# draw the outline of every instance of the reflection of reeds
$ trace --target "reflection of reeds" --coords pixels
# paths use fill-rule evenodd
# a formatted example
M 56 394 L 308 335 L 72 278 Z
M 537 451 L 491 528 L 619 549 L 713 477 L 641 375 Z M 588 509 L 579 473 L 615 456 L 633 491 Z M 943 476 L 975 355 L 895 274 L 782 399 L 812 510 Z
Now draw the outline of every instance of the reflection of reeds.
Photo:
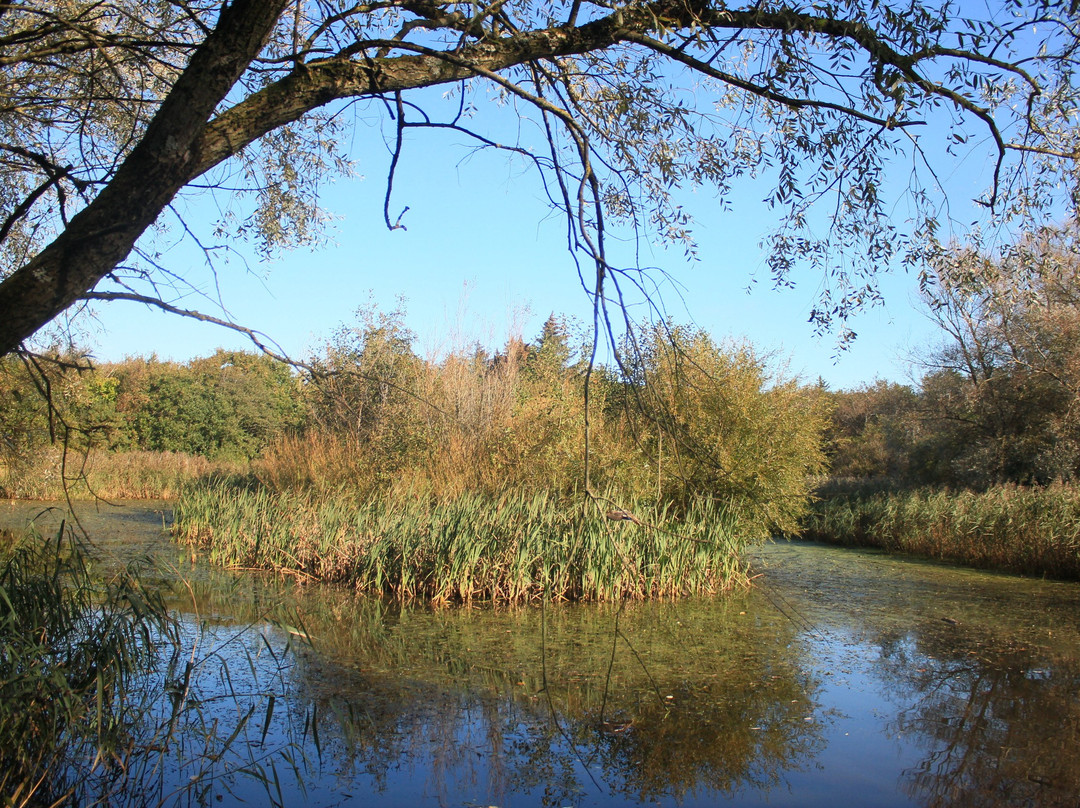
M 546 596 L 553 599 L 602 601 L 624 597 L 667 597 L 719 591 L 746 580 L 739 552 L 745 539 L 735 514 L 716 501 L 700 500 L 677 519 L 668 510 L 634 506 L 645 525 L 613 524 L 598 512 L 584 515 L 581 506 L 547 493 L 494 496 L 466 493 L 449 499 L 400 494 L 358 502 L 344 493 L 314 498 L 300 493 L 242 489 L 213 482 L 189 489 L 176 509 L 176 527 L 181 540 L 205 550 L 211 561 L 225 565 L 275 570 L 314 579 L 346 583 L 360 591 L 388 595 L 401 600 L 522 602 Z
M 690 598 L 677 602 L 434 609 L 357 596 L 340 587 L 290 587 L 316 652 L 303 655 L 293 671 L 297 691 L 318 700 L 324 738 L 346 737 L 357 768 L 376 766 L 433 771 L 453 765 L 459 782 L 472 761 L 456 758 L 468 733 L 483 734 L 493 768 L 484 772 L 493 795 L 516 794 L 497 803 L 542 804 L 531 788 L 556 789 L 566 776 L 573 790 L 582 787 L 582 756 L 600 781 L 623 793 L 625 803 L 674 802 L 694 794 L 700 802 L 710 790 L 731 791 L 748 786 L 771 788 L 782 770 L 799 765 L 820 746 L 823 724 L 804 720 L 817 711 L 817 682 L 801 669 L 797 626 L 776 616 L 753 588 L 724 598 Z M 463 804 L 463 794 L 432 787 L 445 804 Z M 345 709 L 349 698 L 363 706 L 354 717 Z M 570 797 L 549 804 L 572 804 Z
M 142 581 L 134 566 L 114 571 L 102 581 L 95 551 L 62 523 L 54 540 L 44 540 L 34 532 L 21 541 L 0 532 L 0 793 L 0 806 L 209 804 L 239 781 L 264 804 L 284 804 L 271 796 L 286 774 L 290 783 L 301 782 L 303 759 L 273 757 L 273 751 L 296 752 L 295 731 L 283 720 L 273 721 L 275 696 L 266 684 L 283 654 L 261 636 L 245 637 L 242 629 L 225 638 L 220 630 L 205 644 L 208 625 L 178 624 L 159 589 Z
M 1045 487 L 999 486 L 984 492 L 960 491 L 918 491 L 829 498 L 817 504 L 805 527 L 803 537 L 842 545 L 870 546 L 962 562 L 975 566 L 1070 579 L 1080 578 L 1080 487 L 1059 484 Z

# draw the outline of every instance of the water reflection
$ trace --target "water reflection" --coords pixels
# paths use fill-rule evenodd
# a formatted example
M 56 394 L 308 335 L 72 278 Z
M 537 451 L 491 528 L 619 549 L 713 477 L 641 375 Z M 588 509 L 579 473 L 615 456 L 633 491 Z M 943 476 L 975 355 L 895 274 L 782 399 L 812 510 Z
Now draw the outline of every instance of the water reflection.
M 1080 667 L 1075 659 L 1008 638 L 999 638 L 982 626 L 955 625 L 950 630 L 882 637 L 879 665 L 882 680 L 889 684 L 898 707 L 892 727 L 896 733 L 915 735 L 925 756 L 901 774 L 904 791 L 925 806 L 1077 805 L 1080 788 L 1080 759 L 1076 754 L 1080 728 Z
M 802 569 L 803 584 L 787 593 L 820 619 L 833 639 L 842 638 L 832 657 L 841 665 L 863 665 L 863 675 L 889 709 L 881 731 L 893 741 L 904 762 L 896 773 L 898 790 L 915 806 L 1076 806 L 1080 800 L 1080 759 L 1076 754 L 1080 732 L 1080 588 L 1072 584 L 1024 579 L 865 553 L 788 546 L 773 553 L 774 584 L 790 585 L 790 573 L 780 569 L 810 549 L 819 563 Z M 855 597 L 841 598 L 841 588 L 859 593 Z
M 744 788 L 768 789 L 780 781 L 781 773 L 807 759 L 822 742 L 820 722 L 813 678 L 790 663 L 795 628 L 768 618 L 770 632 L 749 614 L 730 613 L 745 602 L 637 606 L 624 608 L 565 607 L 508 611 L 398 609 L 376 602 L 321 593 L 298 605 L 314 643 L 294 670 L 296 688 L 348 741 L 349 754 L 369 770 L 377 759 L 396 767 L 417 753 L 407 742 L 425 739 L 423 755 L 431 760 L 430 792 L 446 803 L 463 796 L 448 787 L 462 780 L 461 766 L 470 768 L 469 781 L 483 784 L 484 798 L 505 801 L 513 794 L 528 794 L 544 804 L 565 804 L 597 790 L 634 801 L 677 800 L 696 794 L 729 794 Z M 398 738 L 399 745 L 388 749 L 388 738 Z
M 138 552 L 151 550 L 177 567 L 187 583 L 175 589 L 173 603 L 202 647 L 199 699 L 208 703 L 238 682 L 251 699 L 212 714 L 219 736 L 252 704 L 256 710 L 244 733 L 250 743 L 239 767 L 265 766 L 268 749 L 290 749 L 292 766 L 279 785 L 284 802 L 302 790 L 306 804 L 365 804 L 376 794 L 381 805 L 611 805 L 634 804 L 834 805 L 839 800 L 886 806 L 1076 805 L 1080 786 L 1080 626 L 1080 588 L 830 548 L 788 545 L 766 548 L 754 563 L 763 575 L 756 590 L 720 600 L 515 610 L 402 608 L 331 588 L 303 586 L 195 565 L 151 530 L 158 518 L 126 519 L 149 536 Z M 128 556 L 136 552 L 130 535 L 113 536 Z M 260 802 L 234 783 L 228 793 Z

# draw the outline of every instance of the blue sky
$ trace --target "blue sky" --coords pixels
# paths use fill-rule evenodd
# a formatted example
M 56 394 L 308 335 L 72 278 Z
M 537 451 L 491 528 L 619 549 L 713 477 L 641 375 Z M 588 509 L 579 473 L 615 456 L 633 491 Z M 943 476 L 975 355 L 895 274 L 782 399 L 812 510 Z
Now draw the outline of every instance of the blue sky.
M 200 255 L 189 244 L 172 247 L 160 259 L 173 271 L 192 279 L 213 298 L 218 290 L 236 321 L 265 332 L 293 357 L 305 358 L 370 298 L 387 311 L 404 295 L 419 351 L 432 354 L 475 339 L 496 347 L 511 333 L 534 337 L 551 311 L 589 320 L 590 306 L 565 247 L 565 223 L 549 210 L 537 177 L 499 153 L 474 155 L 458 141 L 437 133 L 419 133 L 404 154 L 395 185 L 394 215 L 408 204 L 404 230 L 389 232 L 381 220 L 388 154 L 376 129 L 359 129 L 352 138 L 359 177 L 330 184 L 324 195 L 324 206 L 335 215 L 330 244 L 316 251 L 298 249 L 264 264 L 248 253 L 247 266 L 236 256 L 213 278 L 204 271 Z M 663 267 L 678 283 L 663 290 L 666 307 L 676 321 L 695 322 L 718 338 L 745 339 L 787 363 L 789 371 L 811 381 L 821 376 L 834 388 L 850 388 L 881 378 L 906 382 L 920 374 L 907 359 L 924 351 L 937 337 L 917 306 L 916 278 L 900 274 L 883 275 L 884 305 L 865 312 L 849 323 L 859 336 L 849 350 L 838 354 L 835 335 L 816 336 L 807 320 L 819 291 L 820 277 L 795 274 L 796 289 L 774 290 L 765 271 L 761 241 L 776 221 L 761 201 L 769 187 L 749 184 L 727 213 L 706 189 L 686 197 L 700 245 L 699 260 L 688 264 L 680 252 L 644 251 L 641 263 Z M 153 312 L 138 304 L 116 303 L 100 307 L 100 328 L 92 340 L 95 357 L 104 362 L 135 354 L 182 360 L 211 353 L 216 347 L 249 348 L 245 339 L 223 329 Z M 209 219 L 210 199 L 186 208 L 193 222 Z M 218 314 L 209 302 L 190 297 L 176 304 Z M 954 201 L 959 207 L 968 201 L 961 192 Z

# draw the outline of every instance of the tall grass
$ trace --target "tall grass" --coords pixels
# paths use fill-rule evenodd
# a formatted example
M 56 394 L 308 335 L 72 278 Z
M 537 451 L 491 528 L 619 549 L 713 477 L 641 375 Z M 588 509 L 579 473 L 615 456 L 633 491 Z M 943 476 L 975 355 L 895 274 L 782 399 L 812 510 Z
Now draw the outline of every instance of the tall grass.
M 189 482 L 218 474 L 234 474 L 246 470 L 246 464 L 208 460 L 204 457 L 176 452 L 133 451 L 117 453 L 102 451 L 66 451 L 60 446 L 45 446 L 14 464 L 0 463 L 0 498 L 55 500 L 67 497 L 74 499 L 174 499 Z
M 32 531 L 19 539 L 0 531 L 0 806 L 86 805 L 145 806 L 213 804 L 239 784 L 248 799 L 254 794 L 262 805 L 282 805 L 280 783 L 302 786 L 307 764 L 295 724 L 308 718 L 275 709 L 275 691 L 283 690 L 289 649 L 260 635 L 245 638 L 246 627 L 227 630 L 180 621 L 168 610 L 161 586 L 144 585 L 135 567 L 129 566 L 102 579 L 96 550 L 62 524 L 54 539 L 44 540 Z
M 645 524 L 608 521 L 598 508 L 543 492 L 492 495 L 465 493 L 449 498 L 402 493 L 361 500 L 344 491 L 314 495 L 293 491 L 274 492 L 262 487 L 243 489 L 213 481 L 187 490 L 174 510 L 178 537 L 217 564 L 290 573 L 304 578 L 347 584 L 361 591 L 406 601 L 422 599 L 440 603 L 486 600 L 516 604 L 537 599 L 607 601 L 622 598 L 670 597 L 719 591 L 746 581 L 745 568 L 738 555 L 745 542 L 758 538 L 734 510 L 712 500 L 702 499 L 677 518 L 667 509 L 642 510 L 635 515 Z
M 1045 487 L 998 486 L 984 492 L 927 490 L 829 497 L 816 504 L 803 532 L 805 538 L 845 545 L 876 547 L 965 563 L 969 565 L 1065 579 L 1080 579 L 1080 486 L 1057 484 Z
M 12 546 L 13 538 L 5 536 L 5 558 L 0 568 L 0 797 L 6 805 L 43 804 L 67 799 L 89 771 L 108 769 L 118 764 L 131 742 L 131 704 L 127 697 L 129 682 L 154 665 L 154 638 L 169 624 L 163 602 L 128 572 L 102 584 L 92 582 L 80 546 L 61 528 L 54 540 L 43 542 L 33 537 Z

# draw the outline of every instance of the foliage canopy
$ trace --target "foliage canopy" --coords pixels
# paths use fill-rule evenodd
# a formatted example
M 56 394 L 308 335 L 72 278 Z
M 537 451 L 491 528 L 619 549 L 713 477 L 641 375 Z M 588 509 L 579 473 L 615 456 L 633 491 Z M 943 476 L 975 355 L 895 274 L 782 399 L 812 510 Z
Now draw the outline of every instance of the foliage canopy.
M 935 167 L 954 159 L 948 152 L 973 151 L 994 167 L 983 203 L 1002 216 L 1062 216 L 1075 202 L 1077 5 L 1042 0 L 976 4 L 844 0 L 737 4 L 689 0 L 542 3 L 512 0 L 487 4 L 402 0 L 352 4 L 329 0 L 198 0 L 186 3 L 70 0 L 54 4 L 28 0 L 0 8 L 0 243 L 0 355 L 14 350 L 58 315 L 91 300 L 137 300 L 180 310 L 163 292 L 184 279 L 176 268 L 160 265 L 142 236 L 165 216 L 179 194 L 215 187 L 230 197 L 216 236 L 202 234 L 208 260 L 231 236 L 253 236 L 264 251 L 319 239 L 318 187 L 330 174 L 350 170 L 337 140 L 346 135 L 346 111 L 385 124 L 393 149 L 385 212 L 387 226 L 400 225 L 390 194 L 406 128 L 453 129 L 479 147 L 510 151 L 536 170 L 554 206 L 566 213 L 567 241 L 600 320 L 620 284 L 651 290 L 635 268 L 610 263 L 604 243 L 609 226 L 693 247 L 689 220 L 675 193 L 682 185 L 706 185 L 728 206 L 742 177 L 760 177 L 779 219 L 767 253 L 774 279 L 783 284 L 797 261 L 806 260 L 829 277 L 812 319 L 827 324 L 875 296 L 874 274 L 899 255 L 917 261 L 932 244 L 947 211 Z M 910 215 L 899 222 L 885 174 L 890 163 L 905 164 Z M 438 85 L 449 91 L 444 102 L 418 92 Z M 506 120 L 517 126 L 517 139 L 503 140 Z
M 1073 222 L 1061 227 L 1045 227 L 1015 243 L 1003 253 L 958 246 L 943 253 L 934 263 L 923 301 L 928 314 L 940 329 L 941 344 L 920 357 L 923 374 L 917 390 L 882 382 L 859 390 L 832 394 L 834 409 L 828 440 L 833 473 L 846 478 L 876 478 L 911 484 L 984 487 L 1005 482 L 1030 486 L 1080 478 L 1080 247 Z

